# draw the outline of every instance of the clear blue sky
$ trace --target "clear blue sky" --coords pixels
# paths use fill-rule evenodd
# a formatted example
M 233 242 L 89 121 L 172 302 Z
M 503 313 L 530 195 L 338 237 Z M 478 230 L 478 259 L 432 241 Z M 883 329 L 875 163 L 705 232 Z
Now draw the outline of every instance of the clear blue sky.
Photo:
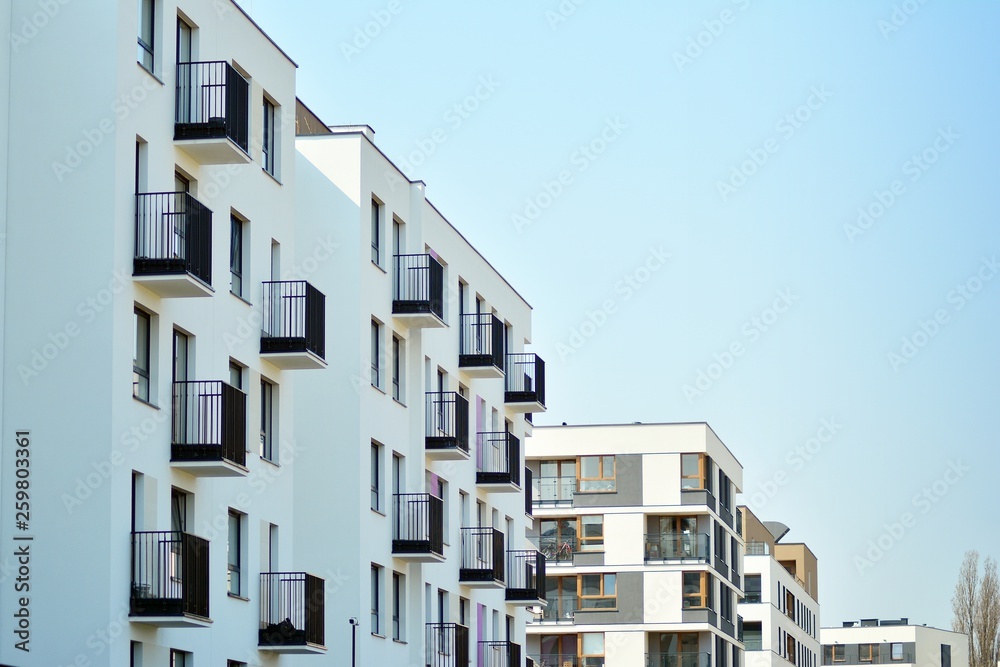
M 768 3 L 746 0 L 690 3 L 584 2 L 562 17 L 557 0 L 519 3 L 242 0 L 257 21 L 299 64 L 298 93 L 328 124 L 370 123 L 383 150 L 428 185 L 429 197 L 534 306 L 534 348 L 548 363 L 548 411 L 538 423 L 708 421 L 745 466 L 744 498 L 763 518 L 783 521 L 819 555 L 823 625 L 864 617 L 908 617 L 915 622 L 949 627 L 951 592 L 966 548 L 1000 556 L 996 514 L 1000 283 L 997 187 L 1000 5 L 994 2 L 906 2 Z M 385 24 L 367 44 L 355 38 L 376 12 Z M 818 436 L 808 457 L 794 453 Z M 884 554 L 865 552 L 881 538 Z

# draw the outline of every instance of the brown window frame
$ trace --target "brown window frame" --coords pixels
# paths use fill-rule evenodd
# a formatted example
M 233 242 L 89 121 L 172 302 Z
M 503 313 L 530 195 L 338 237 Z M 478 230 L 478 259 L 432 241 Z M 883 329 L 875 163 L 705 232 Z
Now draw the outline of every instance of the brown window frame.
M 610 572 L 599 572 L 582 574 L 577 576 L 577 593 L 580 609 L 606 610 L 612 611 L 617 609 L 617 574 Z M 600 577 L 599 584 L 600 594 L 596 595 L 584 595 L 583 590 L 584 586 L 583 581 L 585 577 Z M 606 600 L 608 599 L 614 599 L 614 605 L 610 607 L 602 606 L 585 606 L 585 600 Z M 606 590 L 607 578 L 609 576 L 614 577 L 614 590 L 613 594 L 608 594 Z
M 705 453 L 681 453 L 681 465 L 680 469 L 681 475 L 681 491 L 700 491 L 707 490 L 706 457 Z M 698 470 L 697 477 L 684 474 L 684 456 L 694 456 L 698 457 Z M 685 480 L 696 480 L 700 486 L 694 487 L 685 487 Z
M 687 609 L 704 609 L 709 608 L 710 599 L 710 591 L 711 581 L 708 572 L 702 571 L 700 572 L 686 572 L 682 573 L 682 608 Z M 684 592 L 684 579 L 689 575 L 699 575 L 699 584 L 700 590 L 698 594 L 690 594 Z M 691 606 L 683 607 L 683 602 L 692 598 L 697 599 L 701 604 Z
M 616 481 L 616 474 L 617 466 L 614 454 L 609 455 L 595 455 L 581 456 L 577 457 L 576 464 L 577 491 L 591 493 L 611 493 L 617 491 Z M 598 459 L 599 477 L 582 477 L 583 459 Z M 610 485 L 610 488 L 596 488 L 584 489 L 582 484 L 586 482 L 595 482 L 602 485 Z M 610 477 L 606 475 L 604 467 L 605 459 L 610 459 L 612 463 L 612 473 Z
M 604 551 L 604 515 L 600 514 L 592 515 L 580 515 L 577 521 L 577 539 L 578 545 L 577 549 L 579 552 L 588 551 L 594 552 L 599 551 Z M 589 518 L 592 517 L 600 517 L 601 534 L 600 537 L 587 537 L 584 533 L 583 527 L 584 523 L 584 518 Z
M 875 663 L 878 659 L 879 653 L 877 644 L 868 643 L 866 644 L 859 644 L 858 647 L 859 663 Z M 867 646 L 868 654 L 867 659 L 863 657 L 862 651 Z

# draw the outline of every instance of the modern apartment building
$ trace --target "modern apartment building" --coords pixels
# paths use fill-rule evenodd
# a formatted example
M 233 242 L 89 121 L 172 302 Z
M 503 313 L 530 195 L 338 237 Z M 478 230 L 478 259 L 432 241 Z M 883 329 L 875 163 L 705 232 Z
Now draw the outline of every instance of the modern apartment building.
M 805 544 L 781 542 L 790 529 L 778 522 L 762 522 L 744 505 L 739 509 L 743 523 L 742 533 L 745 541 L 744 582 L 745 596 L 738 608 L 743 620 L 743 636 L 747 667 L 785 667 L 789 664 L 799 667 L 817 667 L 820 659 L 819 629 L 820 625 L 817 559 Z
M 823 650 L 822 665 L 827 666 L 860 667 L 889 664 L 904 666 L 920 665 L 924 667 L 969 667 L 969 637 L 964 634 L 921 625 L 911 624 L 907 618 L 895 619 L 864 619 L 844 622 L 842 627 L 823 627 L 820 634 Z
M 295 63 L 231 0 L 124 0 L 95 3 L 13 1 L 0 17 L 12 48 L 0 50 L 0 203 L 0 344 L 3 354 L 0 369 L 0 541 L 0 663 L 17 666 L 200 667 L 350 665 L 354 632 L 359 664 L 521 666 L 527 610 L 544 593 L 544 560 L 526 541 L 524 439 L 532 430 L 527 414 L 544 409 L 544 363 L 523 348 L 530 339 L 530 307 L 424 197 L 422 183 L 409 182 L 374 146 L 367 128 L 327 129 L 295 96 Z
M 743 664 L 737 604 L 744 591 L 742 522 L 734 501 L 742 486 L 742 466 L 706 423 L 537 427 L 528 445 L 528 466 L 533 476 L 534 537 L 546 559 L 547 604 L 528 627 L 528 652 L 537 664 L 554 667 L 739 667 Z

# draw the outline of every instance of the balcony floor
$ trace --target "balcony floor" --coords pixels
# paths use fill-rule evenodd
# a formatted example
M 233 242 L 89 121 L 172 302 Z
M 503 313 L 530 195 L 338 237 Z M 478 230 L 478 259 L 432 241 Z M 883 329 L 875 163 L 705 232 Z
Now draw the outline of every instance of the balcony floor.
M 158 274 L 154 275 L 144 274 L 133 275 L 134 282 L 164 298 L 209 297 L 214 294 L 214 289 L 188 273 L 177 273 L 175 274 Z M 140 263 L 142 259 L 136 259 Z
M 253 161 L 237 144 L 227 137 L 217 137 L 215 138 L 193 139 L 174 140 L 174 144 L 181 150 L 189 155 L 200 164 L 205 165 L 240 164 L 248 164 Z
M 325 360 L 309 350 L 276 352 L 272 351 L 265 351 L 262 349 L 260 354 L 261 358 L 278 368 L 288 370 L 323 369 L 327 367 L 327 363 Z
M 249 473 L 248 468 L 224 459 L 191 461 L 171 459 L 170 463 L 172 468 L 185 472 L 196 477 L 245 477 Z
M 139 623 L 164 628 L 207 627 L 211 627 L 213 623 L 211 619 L 207 619 L 199 616 L 189 615 L 130 615 L 129 620 L 133 623 Z

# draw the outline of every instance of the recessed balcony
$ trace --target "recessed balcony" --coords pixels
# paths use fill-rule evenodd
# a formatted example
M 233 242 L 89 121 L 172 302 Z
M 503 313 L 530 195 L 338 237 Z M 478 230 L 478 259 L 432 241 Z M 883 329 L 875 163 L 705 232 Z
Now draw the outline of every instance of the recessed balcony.
M 560 508 L 573 506 L 577 485 L 576 477 L 542 476 L 533 478 L 532 502 L 535 509 L 546 508 Z
M 445 326 L 443 304 L 444 283 L 443 276 L 443 266 L 430 254 L 411 254 L 409 255 L 393 255 L 393 296 L 392 309 L 393 317 L 404 322 L 411 328 L 440 328 Z
M 505 406 L 515 412 L 531 413 L 538 412 L 545 412 L 545 372 L 544 361 L 534 353 L 507 354 L 506 363 L 506 379 Z
M 263 283 L 263 317 L 260 347 L 261 356 L 273 365 L 283 369 L 321 369 L 327 366 L 325 359 L 325 295 L 306 281 L 268 281 Z
M 521 645 L 508 641 L 479 641 L 478 645 L 479 649 L 479 667 L 521 667 Z
M 646 657 L 646 667 L 709 667 L 711 660 L 711 654 L 707 652 L 676 652 L 674 653 L 648 653 Z
M 520 480 L 521 464 L 519 439 L 509 432 L 477 432 L 477 468 L 476 481 L 477 485 L 496 492 L 516 492 L 520 490 Z
M 436 460 L 466 460 L 470 457 L 469 446 L 469 412 L 468 399 L 455 392 L 427 392 L 425 399 L 425 453 L 427 457 Z
M 209 544 L 207 540 L 179 531 L 155 531 L 151 532 L 132 532 L 131 537 L 131 575 L 130 620 L 160 627 L 205 627 L 211 624 L 209 613 Z
M 243 164 L 251 162 L 249 154 L 249 107 L 250 83 L 226 61 L 177 63 L 174 138 L 177 146 L 202 165 Z
M 323 579 L 303 572 L 286 573 L 261 573 L 260 578 L 260 623 L 258 635 L 259 650 L 283 654 L 314 654 L 326 652 L 324 637 L 325 629 L 325 592 Z
M 173 383 L 171 466 L 195 476 L 214 477 L 236 477 L 246 475 L 246 393 L 221 381 L 186 381 Z
M 546 591 L 545 556 L 534 550 L 511 550 L 507 552 L 506 575 L 506 601 L 511 604 L 527 606 L 537 606 L 546 604 Z
M 427 667 L 468 667 L 470 650 L 468 627 L 455 623 L 426 623 L 425 657 Z
M 394 557 L 417 562 L 440 562 L 444 561 L 443 544 L 443 503 L 441 499 L 428 493 L 393 494 L 392 529 L 392 552 Z
M 473 527 L 471 528 L 461 528 L 461 560 L 459 581 L 464 585 L 471 587 L 502 588 L 504 584 L 504 534 L 493 527 Z
M 652 533 L 645 535 L 645 562 L 679 560 L 708 562 L 710 541 L 708 534 L 700 533 Z
M 501 378 L 504 374 L 504 341 L 505 329 L 502 321 L 492 313 L 462 314 L 460 325 L 460 344 L 459 367 L 468 376 L 478 378 Z
M 162 193 L 141 193 L 136 195 L 135 240 L 133 267 L 133 277 L 136 282 L 164 298 L 211 296 L 214 292 L 211 286 L 212 274 L 212 212 L 187 192 L 166 192 Z

